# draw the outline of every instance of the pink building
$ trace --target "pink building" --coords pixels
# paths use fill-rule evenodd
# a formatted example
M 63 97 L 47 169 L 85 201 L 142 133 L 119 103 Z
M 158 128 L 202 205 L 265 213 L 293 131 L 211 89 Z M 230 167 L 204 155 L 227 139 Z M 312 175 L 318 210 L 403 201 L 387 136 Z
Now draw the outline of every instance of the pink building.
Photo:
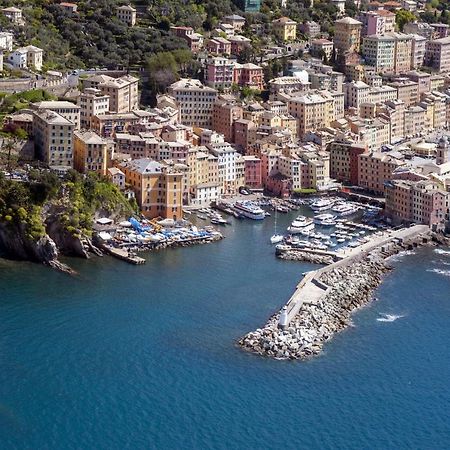
M 200 51 L 203 45 L 203 37 L 200 33 L 195 33 L 192 27 L 177 26 L 173 26 L 169 29 L 177 36 L 183 39 L 188 43 L 190 50 L 194 53 Z
M 367 35 L 381 35 L 395 31 L 395 14 L 390 11 L 386 10 L 379 10 L 367 13 Z
M 275 195 L 283 198 L 287 198 L 290 196 L 292 188 L 292 179 L 278 172 L 274 174 L 268 176 L 265 186 L 267 190 Z
M 246 119 L 239 119 L 234 122 L 234 141 L 235 145 L 239 147 L 245 153 L 253 141 L 252 136 L 256 136 L 256 131 L 257 127 L 254 122 Z
M 227 39 L 231 42 L 231 54 L 234 55 L 239 55 L 243 49 L 248 48 L 246 47 L 251 47 L 251 40 L 243 36 L 239 35 L 234 35 L 236 36 L 231 36 Z
M 222 54 L 227 55 L 231 54 L 231 42 L 224 38 L 220 37 L 216 37 L 207 41 L 206 48 L 208 52 L 216 54 Z
M 234 81 L 234 62 L 226 58 L 220 57 L 210 58 L 206 63 L 205 78 L 206 84 L 216 89 L 230 90 Z
M 252 155 L 243 156 L 245 165 L 245 185 L 251 187 L 261 187 L 262 183 L 262 164 L 260 159 Z
M 246 86 L 255 89 L 262 90 L 264 86 L 263 77 L 263 68 L 252 63 L 247 63 L 245 64 L 235 64 L 234 71 L 234 83 L 240 86 Z
M 415 223 L 422 224 L 441 229 L 449 219 L 449 211 L 450 193 L 440 189 L 439 185 L 428 180 L 420 181 L 416 182 L 407 180 L 393 180 L 385 183 L 385 194 L 386 200 L 385 215 L 395 223 Z

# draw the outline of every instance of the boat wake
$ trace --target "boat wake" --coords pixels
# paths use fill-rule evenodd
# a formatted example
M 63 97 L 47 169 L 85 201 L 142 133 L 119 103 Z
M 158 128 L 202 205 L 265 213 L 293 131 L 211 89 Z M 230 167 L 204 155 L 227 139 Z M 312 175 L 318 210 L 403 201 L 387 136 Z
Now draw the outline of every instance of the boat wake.
M 380 317 L 376 319 L 376 320 L 380 322 L 393 322 L 400 318 L 402 318 L 405 316 L 403 315 L 384 314 L 379 314 L 384 317 Z
M 438 249 L 434 249 L 434 252 L 438 254 L 443 255 L 450 256 L 450 250 L 445 250 L 437 248 Z
M 450 277 L 450 270 L 446 270 L 435 268 L 433 269 L 427 269 L 427 272 L 431 272 L 435 273 L 448 277 Z

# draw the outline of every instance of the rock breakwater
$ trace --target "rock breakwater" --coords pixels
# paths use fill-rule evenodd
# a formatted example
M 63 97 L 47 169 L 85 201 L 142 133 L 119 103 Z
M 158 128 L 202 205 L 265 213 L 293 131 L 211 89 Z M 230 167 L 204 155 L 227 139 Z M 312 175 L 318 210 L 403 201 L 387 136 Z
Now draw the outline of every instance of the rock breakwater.
M 239 344 L 246 350 L 263 355 L 280 359 L 304 359 L 319 354 L 322 350 L 324 344 L 337 332 L 341 331 L 349 325 L 351 312 L 369 302 L 373 290 L 380 284 L 383 274 L 389 270 L 381 261 L 369 261 L 365 260 L 347 267 L 333 269 L 322 276 L 320 281 L 328 286 L 326 294 L 315 304 L 305 303 L 289 325 L 288 329 L 283 330 L 278 327 L 279 313 L 270 318 L 265 327 L 249 333 L 240 340 Z
M 288 250 L 277 254 L 279 259 L 288 260 L 307 262 L 318 264 L 333 264 L 333 257 L 329 255 L 323 255 L 310 252 L 307 252 L 299 250 Z
M 427 244 L 440 242 L 439 236 L 431 236 L 429 230 L 424 232 L 423 227 L 391 233 L 390 239 L 377 241 L 371 246 L 342 260 L 311 273 L 308 281 L 299 288 L 282 311 L 272 316 L 264 327 L 248 333 L 237 342 L 244 350 L 261 355 L 278 359 L 305 359 L 320 354 L 324 345 L 336 333 L 344 329 L 351 324 L 351 313 L 371 301 L 373 291 L 382 281 L 383 275 L 391 269 L 387 258 L 403 251 Z M 296 258 L 286 250 L 287 259 Z M 317 289 L 321 289 L 323 293 L 317 296 Z M 316 295 L 307 295 L 308 290 Z M 282 319 L 283 326 L 280 326 L 280 314 Z M 294 298 L 298 303 L 292 304 Z M 285 321 L 286 316 L 290 319 Z

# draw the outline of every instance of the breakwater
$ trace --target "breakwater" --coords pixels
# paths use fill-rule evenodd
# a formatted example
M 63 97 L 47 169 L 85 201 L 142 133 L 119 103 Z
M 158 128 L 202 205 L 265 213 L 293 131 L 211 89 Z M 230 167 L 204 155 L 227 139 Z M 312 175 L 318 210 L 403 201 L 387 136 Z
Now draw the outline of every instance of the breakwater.
M 264 327 L 249 333 L 239 340 L 239 345 L 245 350 L 265 356 L 280 359 L 304 359 L 320 354 L 324 345 L 333 335 L 349 326 L 352 312 L 370 301 L 374 290 L 381 282 L 384 274 L 390 270 L 387 258 L 402 251 L 431 242 L 433 237 L 427 227 L 416 226 L 408 229 L 391 232 L 368 243 L 362 248 L 356 249 L 343 259 L 318 270 L 306 274 L 285 306 L 270 318 Z

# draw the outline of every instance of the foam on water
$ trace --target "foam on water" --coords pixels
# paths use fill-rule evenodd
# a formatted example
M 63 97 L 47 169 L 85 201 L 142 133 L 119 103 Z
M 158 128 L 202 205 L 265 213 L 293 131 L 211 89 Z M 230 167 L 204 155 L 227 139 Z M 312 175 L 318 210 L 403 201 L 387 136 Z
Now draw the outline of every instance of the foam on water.
M 427 269 L 427 272 L 431 272 L 435 273 L 448 277 L 450 277 L 450 270 L 445 270 L 437 268 L 433 268 L 435 269 Z
M 393 322 L 400 318 L 402 318 L 405 316 L 403 315 L 384 314 L 380 314 L 384 317 L 380 317 L 376 319 L 377 321 L 382 322 Z
M 396 262 L 401 260 L 406 256 L 415 254 L 415 251 L 413 250 L 406 250 L 398 253 L 387 258 L 386 257 L 386 261 L 391 262 Z
M 443 255 L 450 256 L 450 250 L 445 250 L 438 248 L 433 250 L 435 251 L 434 252 L 438 254 Z

